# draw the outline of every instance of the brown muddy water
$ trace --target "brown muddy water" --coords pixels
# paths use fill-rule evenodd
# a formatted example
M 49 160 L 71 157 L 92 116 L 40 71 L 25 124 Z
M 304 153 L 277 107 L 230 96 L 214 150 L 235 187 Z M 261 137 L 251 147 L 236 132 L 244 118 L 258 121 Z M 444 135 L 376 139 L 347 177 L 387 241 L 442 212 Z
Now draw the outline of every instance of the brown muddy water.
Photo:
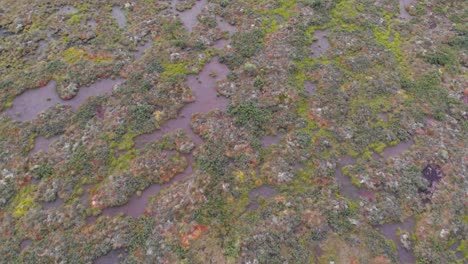
M 401 241 L 403 236 L 397 234 L 398 230 L 403 231 L 410 234 L 414 232 L 415 226 L 415 220 L 412 216 L 404 221 L 399 223 L 389 223 L 381 225 L 377 227 L 380 232 L 388 239 L 393 241 L 397 247 L 398 258 L 400 263 L 415 263 L 416 261 L 413 251 L 406 249 L 403 245 Z
M 225 79 L 229 71 L 228 67 L 217 60 L 217 58 L 213 58 L 209 63 L 204 66 L 201 72 L 197 75 L 192 75 L 187 78 L 187 85 L 191 87 L 196 100 L 182 108 L 178 118 L 169 120 L 164 123 L 159 130 L 155 131 L 154 133 L 141 135 L 135 138 L 135 147 L 140 148 L 149 143 L 158 140 L 164 135 L 178 129 L 183 129 L 190 135 L 196 144 L 202 143 L 201 137 L 192 132 L 190 125 L 191 115 L 198 113 L 204 113 L 209 112 L 215 109 L 226 110 L 229 100 L 226 98 L 219 95 L 216 89 L 216 82 L 220 80 Z
M 12 107 L 6 109 L 5 113 L 14 120 L 23 122 L 33 120 L 39 113 L 44 111 L 50 107 L 60 103 L 64 105 L 70 105 L 75 111 L 87 99 L 92 96 L 97 96 L 111 93 L 114 86 L 123 82 L 123 79 L 104 79 L 96 82 L 87 87 L 81 87 L 77 95 L 72 100 L 64 100 L 59 97 L 56 91 L 56 85 L 55 81 L 51 81 L 45 86 L 38 88 L 28 90 L 14 99 Z
M 326 36 L 329 32 L 329 30 L 316 30 L 313 35 L 317 40 L 312 43 L 309 48 L 309 49 L 313 51 L 312 57 L 315 58 L 319 57 L 323 55 L 327 52 L 330 47 L 330 44 Z

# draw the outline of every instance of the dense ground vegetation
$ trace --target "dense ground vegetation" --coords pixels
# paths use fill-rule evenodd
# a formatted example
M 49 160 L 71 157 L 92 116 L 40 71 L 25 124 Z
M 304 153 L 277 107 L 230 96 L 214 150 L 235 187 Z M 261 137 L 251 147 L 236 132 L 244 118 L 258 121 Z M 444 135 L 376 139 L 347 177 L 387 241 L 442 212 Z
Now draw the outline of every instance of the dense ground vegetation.
M 24 1 L 0 0 L 0 263 L 85 263 L 118 261 L 126 263 L 463 263 L 468 259 L 467 237 L 467 204 L 468 4 L 461 0 L 212 0 L 90 1 L 48 0 Z M 216 61 L 228 67 L 225 77 L 220 67 L 209 73 L 218 95 L 228 101 L 227 107 L 181 117 L 180 112 L 201 99 L 193 89 L 209 82 L 200 74 Z M 34 92 L 38 94 L 27 101 L 38 113 L 27 121 L 17 100 Z M 78 106 L 71 104 L 89 89 L 99 89 L 99 80 L 112 81 L 105 92 L 92 94 Z M 170 120 L 181 120 L 191 127 L 166 131 Z M 53 93 L 39 96 L 44 87 L 54 87 Z M 155 140 L 140 144 L 146 135 L 157 135 Z M 38 109 L 55 100 L 60 103 Z

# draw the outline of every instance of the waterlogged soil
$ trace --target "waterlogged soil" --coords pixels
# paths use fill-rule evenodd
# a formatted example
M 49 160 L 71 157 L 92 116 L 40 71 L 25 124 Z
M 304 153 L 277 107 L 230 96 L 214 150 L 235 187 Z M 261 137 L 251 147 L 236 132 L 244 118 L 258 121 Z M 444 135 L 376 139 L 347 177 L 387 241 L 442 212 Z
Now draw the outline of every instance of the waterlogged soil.
M 66 6 L 61 7 L 58 12 L 59 14 L 64 15 L 72 14 L 78 12 L 78 9 L 70 5 L 66 5 Z
M 399 17 L 404 20 L 407 20 L 411 18 L 412 17 L 408 12 L 406 8 L 409 5 L 417 1 L 415 0 L 399 0 L 400 9 L 400 13 Z
M 124 251 L 120 249 L 116 250 L 114 250 L 105 255 L 102 256 L 98 258 L 94 261 L 94 264 L 111 264 L 120 263 L 120 260 L 121 262 L 123 256 L 126 255 Z
M 50 107 L 60 103 L 64 105 L 70 105 L 75 110 L 85 102 L 90 96 L 98 96 L 111 93 L 114 86 L 123 82 L 123 79 L 104 79 L 98 81 L 87 87 L 81 87 L 77 95 L 72 100 L 64 100 L 59 97 L 56 91 L 56 85 L 55 81 L 51 81 L 44 87 L 28 90 L 14 99 L 12 107 L 5 110 L 5 113 L 14 120 L 23 122 L 33 120 L 37 115 Z
M 23 250 L 27 248 L 32 242 L 32 240 L 28 239 L 23 240 L 20 244 L 21 251 L 22 250 Z
M 277 195 L 280 192 L 275 188 L 272 186 L 264 185 L 260 187 L 252 190 L 249 194 L 249 198 L 250 202 L 247 209 L 250 210 L 256 210 L 259 206 L 259 199 L 260 197 L 266 200 L 270 199 Z
M 208 2 L 207 0 L 197 0 L 195 5 L 190 9 L 186 10 L 182 12 L 178 12 L 181 20 L 186 28 L 189 32 L 192 32 L 193 27 L 198 23 L 198 19 L 197 18 L 198 16 L 202 11 Z
M 312 43 L 309 48 L 309 49 L 313 51 L 312 57 L 315 58 L 319 57 L 323 55 L 328 51 L 330 47 L 330 43 L 326 37 L 327 35 L 330 31 L 328 30 L 316 30 L 313 35 L 313 37 L 317 39 L 317 40 Z
M 152 43 L 150 42 L 146 42 L 146 43 L 140 46 L 138 46 L 136 53 L 135 51 L 134 59 L 136 60 L 140 58 L 144 55 L 145 51 L 149 49 L 150 47 L 151 49 Z
M 278 134 L 279 135 L 271 136 L 263 136 L 260 141 L 261 141 L 263 147 L 266 148 L 267 148 L 272 145 L 279 143 L 279 142 L 281 139 L 282 135 Z
M 56 208 L 63 204 L 63 203 L 62 199 L 58 198 L 55 201 L 51 202 L 40 202 L 41 205 L 44 210 L 48 210 L 54 208 Z
M 373 200 L 375 198 L 373 192 L 369 190 L 361 189 L 355 186 L 351 181 L 350 177 L 343 175 L 342 168 L 348 166 L 354 165 L 356 161 L 355 159 L 349 156 L 343 156 L 335 171 L 335 177 L 339 184 L 340 188 L 340 192 L 345 196 L 350 199 L 356 200 L 361 199 Z
M 415 219 L 411 217 L 402 222 L 398 223 L 390 223 L 379 226 L 378 228 L 386 238 L 393 241 L 397 246 L 397 250 L 398 256 L 400 263 L 415 263 L 416 260 L 414 254 L 411 250 L 406 249 L 403 245 L 401 241 L 401 236 L 397 234 L 400 232 L 405 232 L 409 234 L 413 233 L 415 228 Z
M 38 152 L 44 151 L 43 152 L 47 151 L 47 150 L 52 142 L 59 138 L 59 136 L 55 136 L 48 138 L 47 138 L 40 136 L 41 137 L 37 137 L 34 142 L 34 148 L 30 151 L 30 155 L 32 155 Z
M 414 142 L 413 140 L 409 140 L 407 141 L 401 142 L 394 146 L 389 147 L 385 148 L 381 154 L 382 155 L 376 155 L 378 154 L 373 155 L 374 160 L 381 159 L 386 160 L 395 157 L 399 156 L 409 149 L 413 144 L 414 146 Z
M 308 97 L 312 97 L 311 96 L 316 94 L 317 92 L 317 86 L 316 84 L 309 81 L 306 81 L 304 84 L 304 88 L 306 93 Z
M 197 113 L 206 113 L 216 109 L 225 111 L 229 102 L 228 99 L 219 95 L 216 89 L 216 82 L 225 79 L 229 71 L 226 65 L 219 63 L 218 58 L 213 58 L 209 63 L 204 66 L 201 72 L 197 75 L 192 75 L 187 78 L 187 84 L 192 90 L 195 97 L 195 101 L 185 106 L 180 112 L 178 118 L 169 120 L 162 125 L 155 133 L 140 135 L 135 138 L 135 147 L 140 148 L 149 143 L 158 140 L 164 135 L 178 129 L 183 129 L 190 135 L 196 144 L 200 144 L 202 142 L 201 138 L 192 131 L 190 126 L 191 116 Z
M 136 195 L 136 194 L 124 205 L 116 207 L 110 207 L 106 208 L 102 211 L 102 215 L 115 216 L 121 213 L 134 218 L 137 218 L 145 212 L 146 206 L 148 201 L 150 197 L 158 194 L 161 190 L 174 183 L 182 180 L 188 176 L 191 175 L 193 170 L 192 165 L 194 163 L 194 159 L 192 155 L 186 155 L 185 157 L 188 161 L 188 167 L 184 171 L 173 178 L 168 182 L 164 184 L 154 184 L 150 186 L 143 191 L 140 196 Z
M 112 9 L 111 14 L 116 21 L 119 28 L 124 29 L 127 25 L 127 20 L 125 14 L 120 7 L 116 6 L 115 5 Z

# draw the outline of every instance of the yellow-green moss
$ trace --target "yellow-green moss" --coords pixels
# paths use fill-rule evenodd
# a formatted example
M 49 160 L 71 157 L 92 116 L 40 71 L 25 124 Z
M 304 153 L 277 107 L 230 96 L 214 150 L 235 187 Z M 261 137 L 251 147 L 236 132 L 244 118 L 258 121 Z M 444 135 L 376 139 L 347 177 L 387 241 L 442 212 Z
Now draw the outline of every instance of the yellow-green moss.
M 28 185 L 20 190 L 13 199 L 12 201 L 13 215 L 16 217 L 21 217 L 25 215 L 30 209 L 39 205 L 34 201 L 35 191 L 37 187 L 34 185 Z

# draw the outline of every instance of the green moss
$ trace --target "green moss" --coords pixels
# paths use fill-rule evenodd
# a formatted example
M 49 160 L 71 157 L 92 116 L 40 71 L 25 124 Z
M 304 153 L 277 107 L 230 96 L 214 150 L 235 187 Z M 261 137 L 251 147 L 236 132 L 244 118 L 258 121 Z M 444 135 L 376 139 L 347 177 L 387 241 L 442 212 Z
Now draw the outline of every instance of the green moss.
M 73 64 L 80 60 L 80 59 L 84 58 L 85 54 L 85 51 L 83 50 L 72 47 L 63 52 L 63 59 L 69 64 Z
M 13 199 L 12 201 L 13 215 L 18 218 L 24 216 L 30 209 L 34 207 L 39 206 L 34 200 L 35 194 L 35 192 L 37 188 L 35 185 L 28 185 L 20 190 Z
M 187 66 L 188 64 L 189 63 L 181 61 L 183 62 L 171 63 L 162 63 L 163 67 L 164 67 L 164 71 L 163 71 L 161 76 L 164 78 L 168 78 L 173 77 L 179 75 L 184 75 L 188 73 Z
M 121 137 L 121 138 L 118 142 L 114 141 L 111 143 L 111 147 L 120 150 L 127 150 L 131 149 L 134 145 L 134 140 L 133 140 L 136 135 L 136 133 L 126 133 L 125 135 Z
M 468 244 L 466 240 L 462 240 L 460 244 L 457 248 L 457 251 L 461 252 L 466 260 L 467 258 L 468 260 Z
M 372 143 L 369 147 L 370 148 L 374 150 L 375 150 L 375 152 L 380 154 L 381 153 L 382 153 L 384 149 L 385 149 L 387 145 L 385 143 L 381 142 L 374 142 L 376 143 Z
M 114 171 L 125 171 L 129 169 L 130 163 L 136 156 L 137 155 L 137 151 L 133 149 L 133 150 L 128 151 L 124 154 L 119 157 L 116 160 L 113 152 L 111 152 L 111 165 L 114 169 Z
M 68 23 L 74 25 L 72 24 L 76 24 L 80 23 L 80 22 L 83 17 L 84 16 L 78 13 L 76 13 L 72 15 L 68 21 Z

